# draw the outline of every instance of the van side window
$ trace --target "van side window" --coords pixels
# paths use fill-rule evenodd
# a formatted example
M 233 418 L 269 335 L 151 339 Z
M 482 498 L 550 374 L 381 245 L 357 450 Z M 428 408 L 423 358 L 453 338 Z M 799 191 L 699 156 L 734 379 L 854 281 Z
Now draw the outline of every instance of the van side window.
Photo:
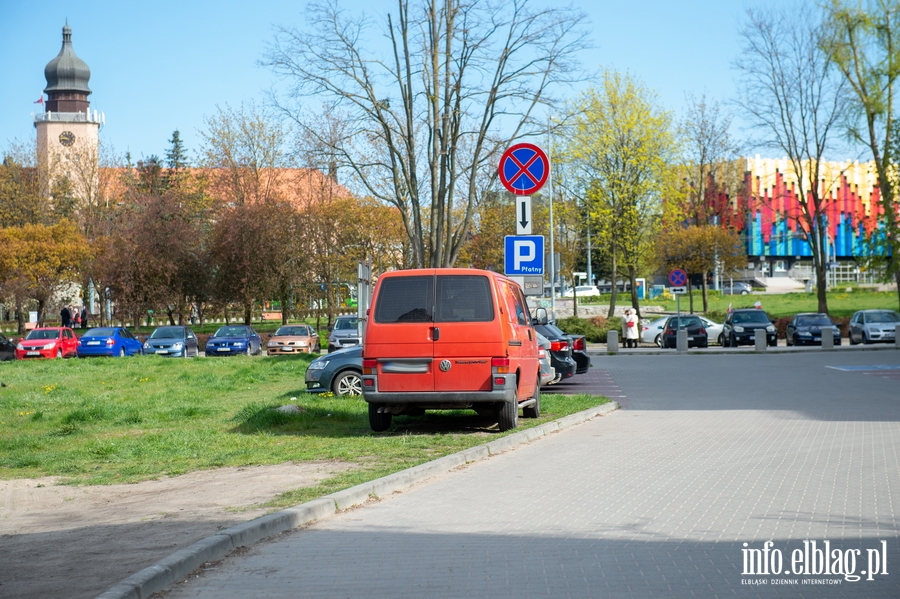
M 429 322 L 433 320 L 433 309 L 434 301 L 433 294 L 434 276 L 406 276 L 385 279 L 381 287 L 374 316 L 376 323 Z
M 531 318 L 530 311 L 520 288 L 514 287 L 514 292 L 516 299 L 517 306 L 516 307 L 516 314 L 518 319 L 518 323 L 522 325 L 529 325 L 531 322 Z
M 491 322 L 494 318 L 494 309 L 491 292 L 490 283 L 487 277 L 478 275 L 443 275 L 437 277 L 437 308 L 435 322 Z

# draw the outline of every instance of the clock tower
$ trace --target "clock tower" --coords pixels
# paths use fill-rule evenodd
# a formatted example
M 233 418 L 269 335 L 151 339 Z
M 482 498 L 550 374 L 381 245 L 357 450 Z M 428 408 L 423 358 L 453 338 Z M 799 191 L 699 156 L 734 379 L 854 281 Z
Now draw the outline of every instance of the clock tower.
M 48 166 L 52 179 L 62 175 L 70 175 L 72 162 L 97 161 L 98 155 L 99 130 L 104 120 L 103 115 L 91 110 L 88 97 L 91 93 L 88 83 L 90 78 L 90 68 L 73 51 L 71 28 L 66 24 L 62 30 L 62 47 L 58 55 L 47 64 L 44 70 L 47 85 L 44 90 L 47 95 L 44 112 L 34 115 L 34 122 L 37 132 L 37 149 L 39 161 Z

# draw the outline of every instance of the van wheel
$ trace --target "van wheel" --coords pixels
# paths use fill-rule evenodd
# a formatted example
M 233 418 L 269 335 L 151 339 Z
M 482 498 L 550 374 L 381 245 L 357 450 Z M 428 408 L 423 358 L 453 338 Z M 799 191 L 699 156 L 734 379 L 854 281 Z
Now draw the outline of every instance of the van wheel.
M 517 428 L 518 423 L 518 402 L 514 399 L 513 401 L 503 402 L 497 412 L 498 418 L 499 429 L 501 432 Z
M 389 413 L 379 413 L 377 409 L 381 406 L 369 402 L 368 407 L 369 420 L 371 429 L 376 432 L 382 432 L 387 430 L 391 427 L 392 415 Z
M 535 390 L 533 397 L 535 401 L 534 405 L 523 408 L 523 416 L 526 418 L 540 418 L 540 402 L 541 398 L 540 377 L 539 375 L 538 377 Z

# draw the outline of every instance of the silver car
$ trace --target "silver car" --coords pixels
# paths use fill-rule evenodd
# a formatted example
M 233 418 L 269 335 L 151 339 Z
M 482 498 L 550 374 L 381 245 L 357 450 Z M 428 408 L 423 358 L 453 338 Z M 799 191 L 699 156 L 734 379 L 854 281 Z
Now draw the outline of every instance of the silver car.
M 900 314 L 891 310 L 868 309 L 856 312 L 851 319 L 848 336 L 851 344 L 863 343 L 868 344 L 878 342 L 894 342 L 896 326 L 900 323 Z
M 556 374 L 555 369 L 551 364 L 550 355 L 551 341 L 536 331 L 536 333 L 540 349 L 539 354 L 541 381 L 541 386 L 553 384 L 559 381 Z
M 358 328 L 358 317 L 354 315 L 345 315 L 337 317 L 328 337 L 328 351 L 331 352 L 343 348 L 362 344 Z

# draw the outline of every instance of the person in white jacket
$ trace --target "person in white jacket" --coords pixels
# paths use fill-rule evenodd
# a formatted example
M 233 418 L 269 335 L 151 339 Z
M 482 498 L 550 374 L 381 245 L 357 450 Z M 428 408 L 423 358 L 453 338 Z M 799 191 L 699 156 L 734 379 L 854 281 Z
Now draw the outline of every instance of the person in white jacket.
M 626 348 L 634 348 L 638 347 L 639 332 L 638 327 L 638 318 L 629 307 L 625 312 L 625 316 L 623 320 L 623 335 Z

